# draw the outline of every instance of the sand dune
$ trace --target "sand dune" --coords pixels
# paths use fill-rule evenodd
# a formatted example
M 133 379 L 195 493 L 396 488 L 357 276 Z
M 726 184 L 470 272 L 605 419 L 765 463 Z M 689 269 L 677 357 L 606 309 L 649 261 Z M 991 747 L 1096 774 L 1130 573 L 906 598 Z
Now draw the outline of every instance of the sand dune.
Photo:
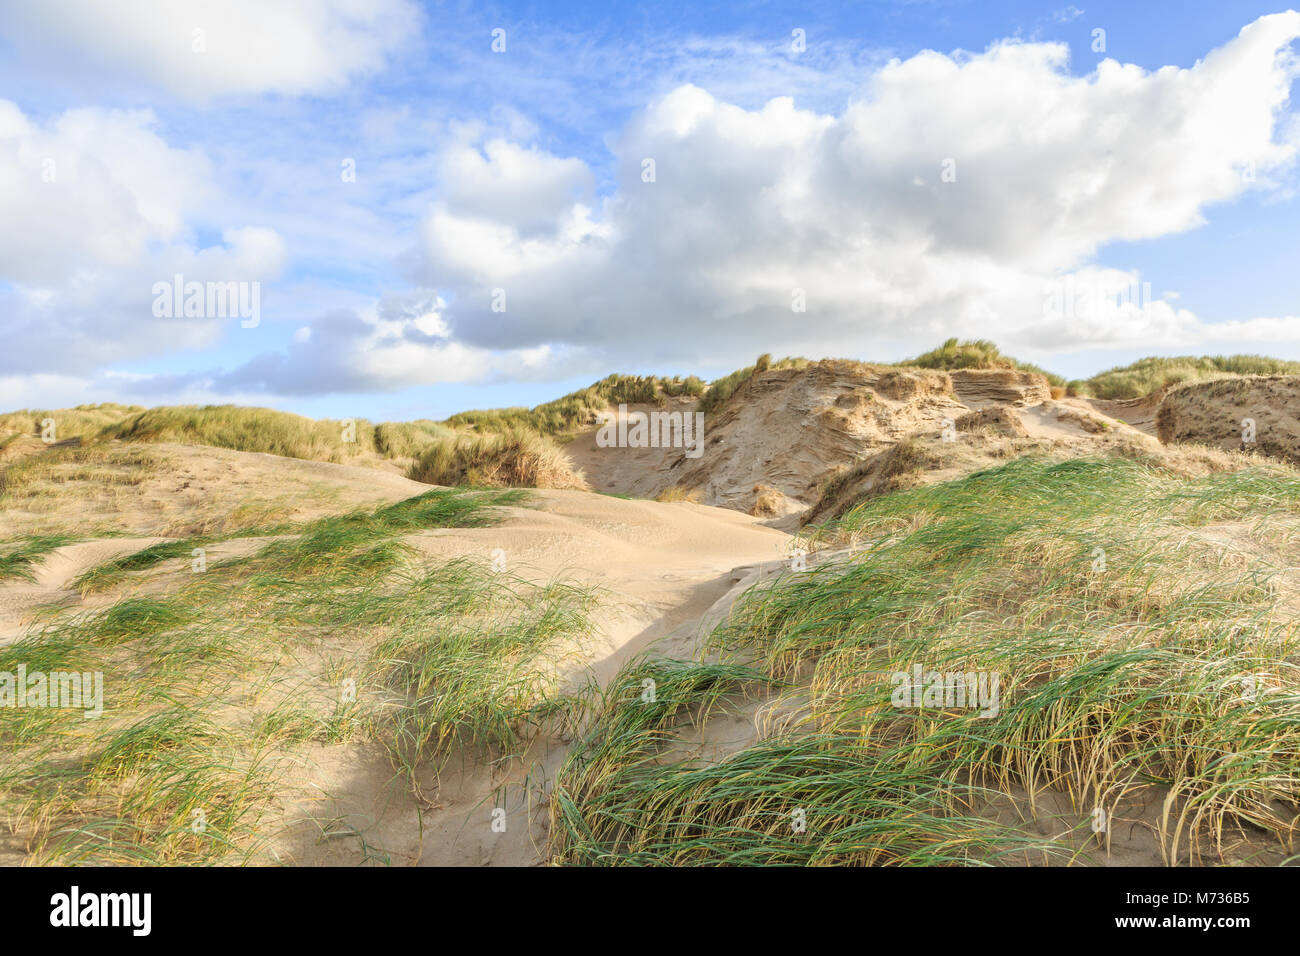
M 827 486 L 849 472 L 892 467 L 898 442 L 939 438 L 950 423 L 962 437 L 947 444 L 932 444 L 931 456 L 951 461 L 927 466 L 929 473 L 951 475 L 971 467 L 969 448 L 986 440 L 971 433 L 992 430 L 1005 436 L 1066 443 L 1075 454 L 1095 439 L 1140 432 L 1081 398 L 1052 399 L 1047 380 L 1039 373 L 1000 369 L 969 369 L 950 373 L 826 359 L 803 368 L 772 369 L 754 374 L 705 423 L 706 454 L 691 460 L 680 447 L 599 447 L 596 428 L 582 431 L 565 448 L 572 464 L 583 471 L 595 490 L 649 498 L 675 490 L 703 502 L 762 516 L 787 529 L 818 507 Z M 693 401 L 669 400 L 663 406 L 641 405 L 627 407 L 627 414 L 690 411 Z
M 140 445 L 118 442 L 87 447 L 79 457 L 52 459 L 48 474 L 42 472 L 9 497 L 0 518 L 0 539 L 27 534 L 102 534 L 174 537 L 233 530 L 262 524 L 268 519 L 299 520 L 384 501 L 393 501 L 415 494 L 428 487 L 385 469 L 304 460 L 204 446 L 166 444 Z M 50 450 L 44 445 L 30 449 L 37 461 Z
M 571 491 L 538 491 L 534 508 L 507 508 L 505 520 L 490 528 L 423 532 L 406 539 L 429 558 L 481 557 L 501 548 L 510 572 L 541 583 L 556 577 L 592 584 L 601 590 L 591 641 L 583 643 L 581 658 L 567 669 L 570 689 L 591 678 L 606 683 L 624 662 L 652 645 L 660 653 L 690 658 L 699 637 L 710 629 L 760 573 L 787 566 L 791 537 L 738 512 L 690 504 L 635 501 Z M 438 792 L 437 805 L 419 806 L 394 784 L 392 768 L 379 747 L 317 748 L 304 769 L 304 797 L 286 809 L 269 861 L 332 865 L 356 861 L 354 843 L 320 843 L 317 820 L 331 820 L 340 831 L 355 829 L 399 863 L 413 865 L 534 865 L 545 860 L 546 834 L 544 823 L 549 784 L 568 751 L 567 738 L 542 733 L 518 759 L 502 762 L 474 752 L 460 752 L 440 775 L 429 777 L 428 790 Z M 530 822 L 499 833 L 485 825 L 492 808 L 500 806 L 511 820 Z
M 76 578 L 100 564 L 135 552 L 168 539 L 151 537 L 147 538 L 121 538 L 83 542 L 62 547 L 56 550 L 33 568 L 34 581 L 0 584 L 0 645 L 11 642 L 21 635 L 24 623 L 33 612 L 42 607 L 78 603 L 78 595 L 71 585 Z
M 501 508 L 500 522 L 490 527 L 416 532 L 403 539 L 424 559 L 436 561 L 465 556 L 485 563 L 500 554 L 504 571 L 539 584 L 558 579 L 592 586 L 600 594 L 590 636 L 566 663 L 565 687 L 575 689 L 590 679 L 606 682 L 629 657 L 662 640 L 675 652 L 690 656 L 703 619 L 719 604 L 724 609 L 738 592 L 738 581 L 752 581 L 760 567 L 785 565 L 793 543 L 790 536 L 736 511 L 686 503 L 660 503 L 572 491 L 532 491 L 528 507 Z M 565 740 L 542 736 L 520 759 L 504 764 L 465 751 L 436 780 L 439 806 L 418 806 L 396 787 L 388 758 L 378 746 L 308 747 L 295 796 L 287 795 L 265 863 L 355 863 L 355 845 L 318 840 L 320 820 L 346 821 L 396 862 L 426 864 L 530 864 L 542 860 L 541 832 L 517 831 L 501 838 L 483 826 L 471 826 L 503 785 L 512 814 L 523 820 L 544 807 L 545 785 L 528 779 L 541 767 L 553 768 L 566 751 Z M 361 468 L 221 450 L 167 446 L 161 449 L 171 471 L 149 477 L 145 494 L 132 504 L 116 501 L 115 519 L 137 527 L 168 520 L 167 494 L 198 481 L 207 511 L 189 516 L 198 526 L 218 525 L 217 515 L 233 501 L 279 499 L 286 487 L 305 486 L 310 493 L 296 501 L 295 514 L 301 518 L 370 503 L 392 501 L 429 490 L 429 486 Z M 81 596 L 71 585 L 79 576 L 108 561 L 175 538 L 154 536 L 87 541 L 58 548 L 33 567 L 35 581 L 0 583 L 0 643 L 18 638 L 36 610 L 56 605 L 69 609 L 106 607 L 125 595 L 164 592 L 189 578 L 187 560 L 172 559 L 104 594 Z M 210 560 L 251 553 L 273 539 L 254 537 L 212 541 L 206 548 Z
M 1300 461 L 1300 376 L 1271 375 L 1224 378 L 1182 385 L 1169 390 L 1160 403 L 1155 416 L 1159 438 L 1166 443 L 1194 442 L 1224 449 L 1251 451 L 1294 462 Z
M 689 458 L 682 448 L 601 448 L 594 429 L 582 430 L 565 449 L 597 491 L 531 490 L 526 502 L 499 508 L 499 521 L 484 527 L 429 527 L 399 537 L 421 567 L 465 557 L 537 585 L 559 580 L 592 588 L 597 597 L 587 635 L 552 652 L 563 691 L 610 684 L 622 666 L 645 650 L 688 661 L 746 591 L 790 570 L 797 547 L 812 544 L 807 567 L 837 567 L 865 543 L 795 536 L 801 525 L 842 515 L 849 506 L 890 491 L 956 478 L 1024 456 L 1126 458 L 1142 455 L 1187 474 L 1241 467 L 1238 459 L 1218 451 L 1163 448 L 1151 434 L 1158 419 L 1162 438 L 1214 439 L 1221 409 L 1230 419 L 1262 403 L 1293 410 L 1291 383 L 1266 380 L 1232 389 L 1218 382 L 1172 391 L 1156 415 L 1154 403 L 1053 399 L 1042 375 L 1002 370 L 951 373 L 829 361 L 757 372 L 708 418 L 703 457 Z M 0 645 L 13 642 L 43 609 L 101 609 L 129 596 L 167 594 L 189 579 L 187 559 L 170 557 L 97 593 L 79 595 L 74 583 L 90 570 L 156 544 L 201 534 L 211 562 L 252 555 L 316 518 L 409 499 L 431 489 L 386 470 L 179 445 L 134 446 L 114 443 L 90 448 L 75 462 L 52 458 L 0 518 L 0 535 L 11 538 L 37 533 L 116 534 L 57 547 L 32 566 L 32 580 L 0 582 Z M 547 726 L 511 757 L 463 747 L 412 790 L 397 780 L 389 753 L 376 740 L 306 741 L 290 786 L 277 796 L 259 864 L 533 865 L 547 861 L 547 809 L 556 776 L 574 744 L 571 726 Z M 707 724 L 682 727 L 665 745 L 668 753 L 716 762 L 757 743 L 777 725 L 789 726 L 801 707 L 798 689 L 791 696 L 759 695 Z M 1049 837 L 1079 815 L 1069 796 L 1056 790 L 1034 802 L 1015 789 L 974 809 L 976 813 Z M 1161 863 L 1158 811 L 1148 798 L 1121 808 L 1139 823 L 1094 862 Z M 1217 561 L 1283 561 L 1233 526 L 1199 529 L 1196 540 L 1222 552 Z M 693 400 L 671 399 L 661 406 L 633 406 L 628 412 L 691 411 Z M 515 825 L 500 832 L 485 824 L 494 808 L 504 808 Z M 1266 409 L 1259 419 L 1274 437 L 1290 426 Z M 1272 851 L 1246 840 L 1239 853 L 1272 859 Z M 1086 856 L 1085 841 L 1072 831 L 1061 842 Z M 647 499 L 693 493 L 702 503 Z M 23 446 L 16 458 L 44 455 L 48 449 Z M 250 530 L 274 524 L 284 527 L 250 537 Z M 307 664 L 293 679 L 315 680 Z

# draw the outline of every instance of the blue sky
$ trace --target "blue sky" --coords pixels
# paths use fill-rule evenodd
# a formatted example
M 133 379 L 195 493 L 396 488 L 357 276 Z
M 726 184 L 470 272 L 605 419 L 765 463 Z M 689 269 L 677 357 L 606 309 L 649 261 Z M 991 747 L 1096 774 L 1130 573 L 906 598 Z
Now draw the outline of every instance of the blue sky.
M 896 360 L 952 335 L 992 338 L 1012 353 L 1074 376 L 1147 354 L 1258 352 L 1300 359 L 1294 83 L 1300 16 L 1253 3 L 1052 4 L 936 2 L 695 4 L 677 11 L 658 4 L 419 4 L 409 0 L 141 1 L 120 6 L 51 0 L 0 11 L 0 313 L 12 350 L 0 359 L 0 405 L 50 407 L 87 401 L 259 403 L 315 415 L 435 419 L 468 407 L 538 403 L 614 371 L 720 375 L 764 351 Z M 181 271 L 188 280 L 259 283 L 261 312 L 254 329 L 228 317 L 160 318 L 151 313 L 152 285 Z M 1154 304 L 1081 318 L 1046 313 L 1045 300 L 1063 282 L 1111 291 L 1125 277 L 1151 286 Z M 494 289 L 507 293 L 504 313 L 488 305 Z M 792 290 L 805 292 L 807 311 L 792 310 Z

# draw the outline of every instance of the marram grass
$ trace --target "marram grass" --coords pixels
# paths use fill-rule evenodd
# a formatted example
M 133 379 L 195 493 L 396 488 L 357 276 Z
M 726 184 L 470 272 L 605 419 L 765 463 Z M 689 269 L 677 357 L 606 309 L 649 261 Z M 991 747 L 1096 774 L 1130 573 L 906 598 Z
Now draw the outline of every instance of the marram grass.
M 494 507 L 523 502 L 522 492 L 471 493 L 437 490 L 395 504 L 303 523 L 251 555 L 214 564 L 201 574 L 180 573 L 166 590 L 127 594 L 102 609 L 46 613 L 16 643 L 0 648 L 0 672 L 102 672 L 103 716 L 91 720 L 75 709 L 0 707 L 0 799 L 4 825 L 21 840 L 32 863 L 161 864 L 241 863 L 264 858 L 273 806 L 300 775 L 301 747 L 360 739 L 376 742 L 390 754 L 395 775 L 418 787 L 421 766 L 439 766 L 456 746 L 485 748 L 504 756 L 524 747 L 538 725 L 564 706 L 558 668 L 585 636 L 589 594 L 561 584 L 537 586 L 469 561 L 421 561 L 403 538 L 430 528 L 486 526 L 495 520 Z M 172 553 L 163 548 L 115 570 L 138 585 Z
M 1300 683 L 1293 609 L 1286 606 L 1297 572 L 1284 558 L 1300 524 L 1300 481 L 1294 471 L 1269 466 L 1186 481 L 1128 459 L 1053 461 L 1026 458 L 951 483 L 881 496 L 846 513 L 839 530 L 868 544 L 855 554 L 750 590 L 710 639 L 711 660 L 734 661 L 754 671 L 748 687 L 781 681 L 791 689 L 763 691 L 787 717 L 769 724 L 760 740 L 717 761 L 683 758 L 671 744 L 676 732 L 653 719 L 635 693 L 647 663 L 629 667 L 599 708 L 600 716 L 562 771 L 553 806 L 553 847 L 558 863 L 981 864 L 1010 860 L 1074 860 L 1072 845 L 997 823 L 983 809 L 996 794 L 1024 793 L 1031 807 L 1047 789 L 1068 795 L 1078 811 L 1076 842 L 1105 850 L 1087 824 L 1096 808 L 1112 814 L 1140 794 L 1158 801 L 1160 850 L 1168 862 L 1215 862 L 1245 838 L 1273 844 L 1279 855 L 1294 854 L 1300 795 Z M 1000 674 L 999 705 L 991 716 L 972 708 L 894 706 L 895 675 L 919 666 L 926 672 Z M 696 664 L 692 694 L 715 685 L 717 664 Z

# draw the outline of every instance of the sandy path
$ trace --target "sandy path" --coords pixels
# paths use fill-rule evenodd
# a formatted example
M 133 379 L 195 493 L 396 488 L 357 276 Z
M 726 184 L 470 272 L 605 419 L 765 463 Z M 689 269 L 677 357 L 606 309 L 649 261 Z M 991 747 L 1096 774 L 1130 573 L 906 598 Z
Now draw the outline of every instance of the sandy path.
M 600 589 L 599 602 L 591 617 L 596 634 L 583 646 L 583 661 L 566 672 L 571 686 L 592 677 L 605 684 L 625 661 L 652 646 L 668 655 L 691 656 L 698 636 L 712 626 L 763 567 L 771 569 L 785 562 L 792 538 L 736 511 L 697 505 L 621 499 L 582 491 L 534 491 L 533 507 L 505 509 L 502 523 L 482 529 L 435 529 L 410 536 L 406 541 L 431 558 L 471 557 L 488 562 L 499 548 L 508 572 L 538 583 L 560 578 Z M 546 795 L 568 749 L 568 741 L 543 734 L 519 760 L 497 765 L 469 752 L 457 755 L 437 778 L 430 773 L 425 792 L 437 792 L 437 805 L 417 809 L 377 744 L 315 749 L 303 771 L 304 786 L 312 796 L 286 811 L 286 826 L 265 863 L 354 864 L 361 858 L 399 865 L 536 865 L 544 860 Z M 492 810 L 505 810 L 505 832 L 492 829 Z
M 597 444 L 598 428 L 592 428 L 578 433 L 563 449 L 575 471 L 580 469 L 593 489 L 603 493 L 646 498 L 654 498 L 675 482 L 675 473 L 681 470 L 684 453 L 682 448 L 630 447 L 601 447 Z M 668 399 L 662 407 L 649 404 L 635 404 L 625 408 L 628 413 L 638 412 L 647 414 L 659 411 L 692 414 L 695 404 L 695 399 Z M 627 417 L 617 409 L 611 413 L 616 422 L 624 421 Z
M 407 542 L 432 561 L 464 556 L 487 563 L 501 557 L 509 573 L 540 584 L 557 578 L 598 589 L 598 602 L 591 616 L 594 632 L 565 674 L 571 688 L 592 678 L 606 683 L 626 660 L 658 643 L 663 653 L 690 657 L 699 634 L 713 625 L 760 570 L 781 567 L 788 558 L 792 538 L 738 511 L 692 504 L 631 500 L 586 492 L 535 490 L 527 507 L 503 508 L 501 522 L 486 528 L 426 530 L 406 537 Z M 460 754 L 435 778 L 431 770 L 424 790 L 437 794 L 437 805 L 418 808 L 378 744 L 318 746 L 307 754 L 297 781 L 305 795 L 287 807 L 264 863 L 353 864 L 366 859 L 399 865 L 532 865 L 545 859 L 545 794 L 569 747 L 563 739 L 543 735 L 522 758 L 501 766 L 473 753 Z M 172 538 L 152 536 L 90 540 L 56 549 L 34 568 L 35 581 L 0 584 L 0 644 L 19 637 L 32 611 L 42 605 L 101 606 L 122 597 L 116 590 L 81 598 L 71 584 L 90 568 Z M 228 482 L 255 481 L 267 467 L 352 488 L 366 479 L 370 498 L 393 500 L 430 488 L 395 476 L 342 466 L 230 453 L 247 471 L 227 477 Z M 188 561 L 176 558 L 160 565 L 148 584 L 132 583 L 132 593 L 171 587 Z M 209 561 L 251 552 L 268 541 L 250 536 L 208 546 Z M 491 811 L 498 800 L 511 824 L 501 833 L 491 827 Z
M 724 576 L 738 565 L 781 560 L 790 551 L 790 535 L 765 526 L 757 519 L 732 510 L 693 504 L 629 500 L 576 491 L 537 491 L 531 507 L 507 509 L 504 522 L 482 529 L 435 529 L 406 539 L 430 558 L 469 556 L 489 560 L 498 548 L 508 570 L 529 580 L 544 581 L 559 577 L 601 589 L 597 618 L 598 634 L 590 650 L 598 676 L 605 677 L 621 662 L 630 643 L 645 643 L 701 610 Z

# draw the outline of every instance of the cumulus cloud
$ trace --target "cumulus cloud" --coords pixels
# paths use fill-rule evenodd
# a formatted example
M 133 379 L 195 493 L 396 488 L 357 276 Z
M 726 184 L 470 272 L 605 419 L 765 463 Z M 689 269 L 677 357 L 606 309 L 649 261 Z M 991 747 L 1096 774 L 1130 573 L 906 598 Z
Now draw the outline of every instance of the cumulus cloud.
M 250 225 L 223 229 L 220 240 L 198 248 L 189 223 L 199 207 L 217 201 L 209 182 L 210 164 L 200 152 L 172 148 L 157 134 L 155 117 L 147 111 L 71 110 L 39 124 L 8 101 L 0 101 L 0 256 L 0 314 L 4 315 L 7 348 L 0 355 L 0 372 L 87 373 L 107 362 L 139 358 L 167 350 L 212 344 L 220 333 L 219 321 L 159 319 L 152 314 L 153 286 L 179 273 L 194 281 L 257 281 L 274 277 L 284 267 L 284 243 L 274 230 Z
M 554 372 L 552 350 L 546 347 L 498 352 L 470 347 L 451 339 L 441 315 L 446 304 L 431 290 L 414 290 L 405 294 L 384 296 L 370 308 L 333 310 L 298 329 L 286 351 L 264 353 L 233 369 L 171 377 L 161 386 L 164 390 L 199 389 L 218 394 L 257 393 L 306 396 L 333 393 L 388 392 L 431 382 L 464 382 L 502 376 L 525 379 L 543 369 Z M 135 391 L 160 385 L 157 381 L 136 384 Z
M 73 280 L 56 287 L 16 285 L 0 289 L 0 312 L 5 315 L 6 349 L 0 353 L 0 374 L 34 371 L 87 374 L 112 362 L 129 361 L 184 349 L 209 347 L 243 320 L 230 309 L 223 315 L 181 316 L 179 304 L 172 316 L 154 315 L 155 285 L 173 282 L 177 274 L 187 283 L 257 283 L 259 301 L 262 282 L 277 277 L 286 256 L 281 238 L 272 230 L 251 227 L 224 231 L 221 243 L 200 249 L 182 245 L 164 246 L 137 260 L 79 274 Z
M 92 69 L 105 76 L 130 76 L 193 100 L 228 94 L 278 93 L 291 95 L 336 91 L 353 76 L 381 69 L 392 52 L 420 29 L 420 13 L 412 0 L 132 0 L 128 3 L 104 3 L 91 0 L 42 0 L 38 3 L 0 4 L 0 25 L 34 56 L 56 56 L 73 70 Z
M 739 356 L 759 344 L 836 351 L 868 348 L 882 336 L 923 345 L 944 334 L 988 334 L 1008 343 L 1052 340 L 1081 347 L 1208 337 L 1195 314 L 1160 301 L 1145 309 L 1095 315 L 1055 314 L 1046 304 L 1051 289 L 1073 272 L 1085 276 L 1098 249 L 1111 241 L 1157 238 L 1197 227 L 1209 205 L 1275 185 L 1294 165 L 1297 144 L 1284 123 L 1290 85 L 1299 71 L 1290 45 L 1300 34 L 1300 13 L 1263 16 L 1191 68 L 1149 71 L 1107 59 L 1086 76 L 1072 74 L 1063 44 L 1002 42 L 977 55 L 926 52 L 891 62 L 872 76 L 862 96 L 837 116 L 810 112 L 781 97 L 749 111 L 687 84 L 651 104 L 610 141 L 618 166 L 618 190 L 593 208 L 586 199 L 559 201 L 583 177 L 572 163 L 498 142 L 472 155 L 461 146 L 444 168 L 466 184 L 431 209 L 423 225 L 421 282 L 447 293 L 446 325 L 458 341 L 487 349 L 562 345 L 598 349 L 622 358 Z M 1289 319 L 1235 325 L 1239 334 L 1272 334 Z M 795 289 L 806 294 L 807 313 L 792 312 Z M 493 311 L 502 289 L 507 309 Z
M 481 152 L 472 143 L 461 143 L 442 152 L 439 163 L 443 207 L 455 216 L 493 220 L 507 220 L 523 235 L 545 231 L 578 202 L 589 201 L 594 187 L 593 177 L 586 164 L 577 159 L 553 157 L 535 148 L 526 148 L 499 138 L 488 141 Z
M 506 106 L 476 123 L 447 122 L 435 150 L 407 108 L 371 114 L 363 134 L 403 142 L 388 162 L 369 165 L 353 192 L 395 184 L 390 207 L 365 207 L 373 231 L 358 240 L 351 206 L 300 203 L 277 221 L 293 235 L 327 237 L 296 247 L 295 275 L 318 279 L 330 307 L 295 305 L 310 316 L 277 352 L 243 339 L 223 367 L 163 376 L 129 375 L 119 379 L 137 394 L 305 395 L 392 390 L 433 382 L 539 378 L 624 364 L 689 367 L 734 365 L 760 351 L 871 355 L 930 346 L 947 335 L 992 337 L 1010 349 L 1191 348 L 1210 342 L 1300 342 L 1300 317 L 1278 316 L 1208 324 L 1171 295 L 1147 294 L 1141 274 L 1097 265 L 1098 252 L 1111 243 L 1158 238 L 1197 228 L 1211 206 L 1246 194 L 1285 195 L 1294 171 L 1300 127 L 1288 110 L 1300 13 L 1263 17 L 1189 68 L 1144 69 L 1106 59 L 1083 76 L 1072 70 L 1064 44 L 1000 42 L 976 54 L 924 52 L 867 71 L 858 95 L 839 111 L 814 110 L 788 97 L 740 107 L 717 90 L 686 84 L 657 97 L 608 138 L 610 170 L 541 147 L 542 127 Z M 287 266 L 288 250 L 278 231 L 235 219 L 202 151 L 169 146 L 149 111 L 72 110 L 38 122 L 0 100 L 0 303 L 10 347 L 0 358 L 0 379 L 11 390 L 23 372 L 67 377 L 169 350 L 212 346 L 231 323 L 155 319 L 149 310 L 152 285 L 177 273 L 201 280 L 270 280 Z M 413 16 L 405 3 L 171 4 L 155 19 L 146 0 L 105 26 L 96 8 L 76 23 L 52 23 L 67 0 L 0 13 L 74 47 L 92 45 L 86 23 L 104 27 L 85 58 L 151 77 L 185 96 L 327 90 L 382 62 Z M 413 290 L 355 305 L 390 279 L 374 262 L 386 215 L 418 206 L 424 214 L 407 271 Z M 185 59 L 195 10 L 209 22 L 206 61 Z M 293 31 L 296 43 L 271 56 L 243 31 Z M 239 171 L 269 196 L 302 172 Z M 338 194 L 334 168 L 312 197 Z M 1071 297 L 1081 287 L 1098 290 L 1083 304 Z
M 147 110 L 70 109 L 44 124 L 31 120 L 12 102 L 0 99 L 0 218 L 7 226 L 0 234 L 0 276 L 18 283 L 55 284 L 95 266 L 121 266 L 137 259 L 151 242 L 172 240 L 182 232 L 187 218 L 205 197 L 210 170 L 207 160 L 195 151 L 173 149 L 156 133 L 156 118 Z

